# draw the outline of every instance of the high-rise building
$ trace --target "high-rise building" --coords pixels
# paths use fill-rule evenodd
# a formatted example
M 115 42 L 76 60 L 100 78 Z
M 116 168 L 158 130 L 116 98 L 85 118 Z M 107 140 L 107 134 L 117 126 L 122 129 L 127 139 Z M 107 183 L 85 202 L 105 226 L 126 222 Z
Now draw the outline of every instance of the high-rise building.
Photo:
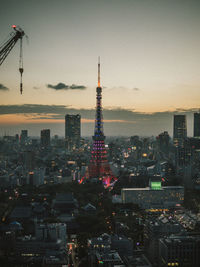
M 192 187 L 192 179 L 194 159 L 194 149 L 190 138 L 184 139 L 183 146 L 180 146 L 176 147 L 175 155 L 175 159 L 176 173 L 183 176 L 184 186 L 188 188 L 191 187 Z
M 187 136 L 187 130 L 186 119 L 186 115 L 174 115 L 174 126 L 173 131 L 174 145 L 177 147 L 182 147 L 185 139 Z
M 194 113 L 194 137 L 200 137 L 200 112 L 198 113 Z
M 170 138 L 168 132 L 166 131 L 165 130 L 162 134 L 161 132 L 157 138 L 158 145 L 160 150 L 165 153 L 167 153 L 169 150 L 169 142 Z
M 42 130 L 41 131 L 41 146 L 45 148 L 49 146 L 50 146 L 50 129 L 44 129 Z
M 74 148 L 78 148 L 80 144 L 81 128 L 81 118 L 80 114 L 74 115 L 67 114 L 65 117 L 65 134 L 66 144 L 68 149 L 71 150 Z
M 30 150 L 26 150 L 28 151 L 24 151 L 23 154 L 23 158 L 24 166 L 27 171 L 32 171 L 35 167 L 35 152 Z
M 21 130 L 20 140 L 20 144 L 23 145 L 25 144 L 28 138 L 28 130 Z

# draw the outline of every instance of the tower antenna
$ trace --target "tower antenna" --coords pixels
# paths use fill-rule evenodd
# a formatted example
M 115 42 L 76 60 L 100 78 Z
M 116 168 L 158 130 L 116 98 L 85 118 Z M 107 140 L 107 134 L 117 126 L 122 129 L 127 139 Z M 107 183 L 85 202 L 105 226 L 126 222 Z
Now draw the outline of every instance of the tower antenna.
M 98 87 L 100 87 L 100 55 L 98 58 Z

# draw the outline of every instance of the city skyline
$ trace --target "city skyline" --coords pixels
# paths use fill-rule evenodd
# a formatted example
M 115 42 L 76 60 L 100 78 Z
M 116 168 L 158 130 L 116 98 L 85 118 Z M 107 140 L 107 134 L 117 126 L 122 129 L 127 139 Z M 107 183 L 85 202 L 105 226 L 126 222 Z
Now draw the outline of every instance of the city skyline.
M 19 43 L 15 46 L 1 67 L 0 80 L 0 118 L 1 136 L 6 132 L 13 134 L 22 129 L 28 129 L 31 135 L 39 135 L 40 128 L 50 128 L 54 134 L 64 135 L 64 117 L 67 113 L 76 114 L 81 113 L 83 135 L 93 135 L 93 130 L 95 103 L 95 90 L 97 82 L 96 68 L 97 56 L 101 55 L 104 117 L 106 135 L 157 135 L 164 130 L 172 134 L 173 122 L 173 114 L 187 114 L 188 132 L 189 137 L 193 135 L 193 112 L 199 111 L 199 101 L 200 97 L 199 88 L 200 83 L 199 78 L 200 61 L 199 56 L 199 30 L 200 20 L 199 15 L 200 5 L 199 1 L 157 1 L 153 0 L 147 1 L 98 1 L 61 1 L 56 2 L 47 0 L 41 2 L 21 0 L 11 5 L 11 1 L 3 1 L 2 5 L 0 43 L 2 43 L 11 31 L 12 24 L 19 25 L 29 37 L 29 44 L 24 40 L 23 44 L 24 52 L 24 92 L 22 97 L 19 92 L 19 75 L 18 71 L 19 51 Z

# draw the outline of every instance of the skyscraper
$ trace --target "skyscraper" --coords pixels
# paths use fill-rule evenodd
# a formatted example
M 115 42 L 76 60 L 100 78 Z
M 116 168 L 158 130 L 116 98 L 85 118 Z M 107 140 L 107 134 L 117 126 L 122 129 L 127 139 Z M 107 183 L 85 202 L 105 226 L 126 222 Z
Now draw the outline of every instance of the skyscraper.
M 177 147 L 183 146 L 185 140 L 187 136 L 187 130 L 186 119 L 186 115 L 174 115 L 174 126 L 173 131 L 174 145 Z
M 200 137 L 200 112 L 198 113 L 194 113 L 194 137 Z
M 165 131 L 164 132 L 159 134 L 157 138 L 158 145 L 160 150 L 165 153 L 168 153 L 169 149 L 169 142 L 170 138 L 168 133 L 169 132 Z
M 28 138 L 28 130 L 21 130 L 20 140 L 20 144 L 23 145 L 25 144 Z
M 81 128 L 81 117 L 79 114 L 75 115 L 71 115 L 67 114 L 65 117 L 65 137 L 67 146 L 69 150 L 73 149 L 74 148 L 78 148 L 80 144 Z
M 49 146 L 50 146 L 50 129 L 44 129 L 42 130 L 41 131 L 41 146 L 45 148 Z

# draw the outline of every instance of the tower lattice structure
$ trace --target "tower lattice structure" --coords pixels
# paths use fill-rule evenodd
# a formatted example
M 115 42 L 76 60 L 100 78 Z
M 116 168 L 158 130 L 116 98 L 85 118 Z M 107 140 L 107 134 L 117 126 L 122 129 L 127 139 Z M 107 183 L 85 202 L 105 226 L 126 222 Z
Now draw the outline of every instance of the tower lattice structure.
M 89 179 L 94 178 L 98 178 L 98 180 L 102 180 L 103 184 L 106 186 L 110 186 L 110 184 L 114 181 L 118 179 L 113 176 L 113 175 L 111 171 L 110 166 L 107 159 L 107 152 L 105 148 L 105 137 L 103 129 L 103 125 L 102 104 L 102 89 L 100 85 L 100 60 L 99 58 L 98 65 L 98 85 L 96 89 L 96 109 L 95 126 L 93 139 L 93 143 L 90 162 L 88 170 L 88 177 Z

